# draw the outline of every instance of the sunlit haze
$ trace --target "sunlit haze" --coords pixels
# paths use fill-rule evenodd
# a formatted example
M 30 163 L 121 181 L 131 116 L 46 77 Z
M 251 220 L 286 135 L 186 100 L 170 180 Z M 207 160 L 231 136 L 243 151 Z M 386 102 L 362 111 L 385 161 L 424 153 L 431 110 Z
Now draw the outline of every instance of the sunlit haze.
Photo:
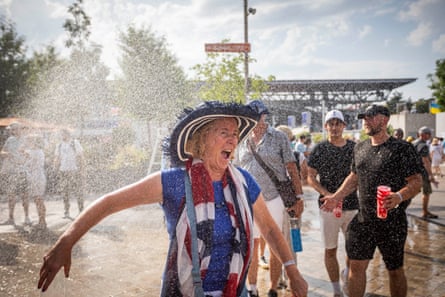
M 398 89 L 406 99 L 410 96 L 414 100 L 431 97 L 427 75 L 435 72 L 435 60 L 445 57 L 445 0 L 394 1 L 390 0 L 363 1 L 343 0 L 328 1 L 324 0 L 289 0 L 277 1 L 251 0 L 248 6 L 256 8 L 256 14 L 248 16 L 249 40 L 252 46 L 251 56 L 257 61 L 250 65 L 250 73 L 266 77 L 273 75 L 278 79 L 365 79 L 388 78 L 419 78 L 416 82 Z M 156 35 L 165 37 L 171 51 L 185 71 L 192 77 L 191 67 L 205 61 L 204 44 L 228 39 L 232 42 L 244 42 L 243 1 L 175 0 L 166 1 L 156 0 L 85 0 L 83 8 L 92 21 L 90 40 L 103 46 L 103 62 L 111 69 L 112 77 L 119 73 L 118 60 L 120 54 L 117 42 L 119 31 L 125 30 L 130 23 L 138 27 L 152 28 Z M 18 34 L 24 37 L 30 52 L 52 43 L 63 56 L 68 52 L 63 43 L 67 37 L 62 26 L 68 16 L 67 7 L 75 1 L 69 0 L 0 0 L 0 14 L 8 17 L 15 23 Z

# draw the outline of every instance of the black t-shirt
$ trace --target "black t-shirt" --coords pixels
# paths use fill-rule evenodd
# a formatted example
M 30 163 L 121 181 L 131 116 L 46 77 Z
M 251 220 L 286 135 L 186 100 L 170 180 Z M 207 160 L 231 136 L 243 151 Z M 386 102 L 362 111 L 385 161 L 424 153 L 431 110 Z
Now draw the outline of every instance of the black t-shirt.
M 412 143 L 414 146 L 416 150 L 419 155 L 421 164 L 422 164 L 422 175 L 424 179 L 428 179 L 428 173 L 426 169 L 423 165 L 423 161 L 422 158 L 427 157 L 431 162 L 428 144 L 426 142 L 419 138 Z
M 421 167 L 418 161 L 417 153 L 412 145 L 404 141 L 398 140 L 391 136 L 387 141 L 377 146 L 372 146 L 370 139 L 361 142 L 356 145 L 354 151 L 352 167 L 352 171 L 357 174 L 358 178 L 359 202 L 359 220 L 362 221 L 376 220 L 376 193 L 378 185 L 385 185 L 390 187 L 392 192 L 396 192 L 402 188 L 407 184 L 406 178 L 415 174 L 421 173 Z M 400 204 L 398 209 L 388 212 L 388 220 L 402 210 L 404 211 L 410 202 L 406 200 Z
M 319 142 L 313 149 L 308 159 L 308 166 L 317 170 L 319 177 L 320 184 L 333 194 L 340 187 L 344 180 L 349 174 L 351 170 L 352 158 L 355 144 L 352 140 L 347 140 L 346 144 L 340 148 L 327 141 Z M 344 199 L 343 204 L 343 209 L 346 210 L 357 209 L 358 207 L 357 193 L 353 192 Z M 319 199 L 319 207 L 321 203 Z

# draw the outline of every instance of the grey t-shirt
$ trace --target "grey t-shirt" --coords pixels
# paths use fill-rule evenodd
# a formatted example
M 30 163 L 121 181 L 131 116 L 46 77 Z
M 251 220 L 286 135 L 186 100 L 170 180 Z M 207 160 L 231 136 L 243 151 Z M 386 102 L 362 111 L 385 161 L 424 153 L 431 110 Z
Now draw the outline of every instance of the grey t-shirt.
M 262 139 L 256 147 L 256 151 L 263 160 L 274 172 L 278 179 L 285 180 L 287 175 L 286 164 L 290 162 L 296 162 L 287 136 L 282 132 L 270 127 L 268 127 L 266 132 Z M 280 196 L 271 179 L 262 167 L 256 160 L 249 147 L 249 139 L 247 139 L 238 145 L 236 156 L 235 163 L 249 172 L 256 180 L 260 186 L 263 194 L 266 201 L 270 201 Z

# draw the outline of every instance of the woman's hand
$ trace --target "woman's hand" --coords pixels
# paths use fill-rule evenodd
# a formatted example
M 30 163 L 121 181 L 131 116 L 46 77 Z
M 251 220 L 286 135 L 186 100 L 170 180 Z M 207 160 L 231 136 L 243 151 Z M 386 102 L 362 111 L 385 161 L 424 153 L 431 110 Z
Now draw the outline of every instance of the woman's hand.
M 286 268 L 286 272 L 289 278 L 292 296 L 299 297 L 306 297 L 308 292 L 308 284 L 304 278 L 302 276 L 295 265 L 291 265 L 287 267 Z
M 63 265 L 64 271 L 65 277 L 69 277 L 69 273 L 71 264 L 71 254 L 72 246 L 65 245 L 60 241 L 43 257 L 44 261 L 42 266 L 40 270 L 40 275 L 38 283 L 38 288 L 45 292 Z

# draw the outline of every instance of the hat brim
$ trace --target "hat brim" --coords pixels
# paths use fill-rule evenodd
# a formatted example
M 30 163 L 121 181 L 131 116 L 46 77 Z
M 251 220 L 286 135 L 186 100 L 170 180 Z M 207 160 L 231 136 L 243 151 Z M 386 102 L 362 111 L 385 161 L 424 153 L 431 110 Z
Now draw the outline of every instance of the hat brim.
M 239 104 L 233 102 L 229 103 L 223 103 L 216 101 L 208 101 L 199 105 L 194 109 L 187 109 L 178 117 L 178 121 L 175 126 L 169 138 L 167 138 L 163 147 L 165 154 L 170 157 L 171 166 L 180 166 L 191 157 L 191 153 L 186 150 L 187 142 L 195 132 L 208 123 L 214 120 L 229 117 L 234 118 L 238 121 L 239 139 L 239 143 L 251 132 L 256 125 L 260 116 L 255 110 L 248 106 Z

